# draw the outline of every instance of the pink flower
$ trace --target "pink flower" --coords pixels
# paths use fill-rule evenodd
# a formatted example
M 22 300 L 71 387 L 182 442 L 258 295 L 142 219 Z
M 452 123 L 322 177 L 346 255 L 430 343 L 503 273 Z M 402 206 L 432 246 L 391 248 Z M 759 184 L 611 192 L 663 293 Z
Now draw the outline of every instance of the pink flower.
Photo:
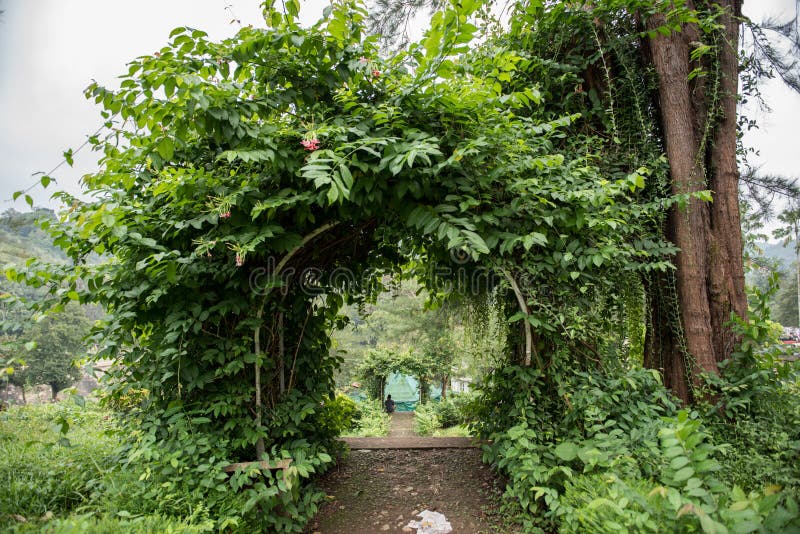
M 229 211 L 228 211 L 221 213 L 219 216 L 219 218 L 223 219 L 227 219 L 231 217 L 231 212 Z
M 301 144 L 306 150 L 311 151 L 316 151 L 319 147 L 319 140 L 315 138 L 307 139 L 301 140 Z
M 242 255 L 238 253 L 237 252 L 235 261 L 237 267 L 241 267 L 244 263 L 244 259 Z
M 372 76 L 375 78 L 379 78 L 381 76 L 381 72 L 378 70 L 373 70 L 372 72 Z
M 369 60 L 365 57 L 361 57 L 360 56 L 359 61 L 362 65 L 366 65 L 367 64 Z

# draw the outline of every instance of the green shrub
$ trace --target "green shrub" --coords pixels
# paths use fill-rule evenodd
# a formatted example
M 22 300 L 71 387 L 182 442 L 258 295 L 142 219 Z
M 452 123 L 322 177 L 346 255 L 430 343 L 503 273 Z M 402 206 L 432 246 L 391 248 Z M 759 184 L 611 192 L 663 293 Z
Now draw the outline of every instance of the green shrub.
M 454 393 L 450 393 L 447 400 L 453 404 L 458 414 L 459 422 L 458 424 L 466 424 L 473 420 L 476 416 L 475 410 L 473 406 L 477 397 L 476 393 L 471 391 L 472 392 Z
M 318 418 L 318 423 L 325 433 L 339 436 L 343 432 L 352 428 L 356 421 L 359 409 L 355 401 L 341 393 L 337 393 L 334 399 L 325 402 L 324 407 Z
M 115 421 L 114 413 L 89 404 L 84 409 L 66 402 L 58 404 L 14 408 L 0 415 L 0 524 L 13 524 L 17 515 L 29 521 L 14 525 L 17 531 L 72 532 L 196 532 L 212 530 L 236 531 L 301 532 L 306 521 L 315 514 L 323 495 L 304 482 L 333 463 L 332 458 L 321 445 L 297 438 L 267 452 L 270 459 L 292 458 L 289 468 L 276 471 L 252 469 L 231 474 L 223 473 L 222 468 L 230 463 L 228 443 L 194 431 L 204 420 L 177 408 L 170 416 L 170 425 L 161 425 L 160 421 L 126 415 L 127 422 Z M 121 434 L 128 440 L 120 447 Z
M 217 529 L 239 532 L 265 531 L 274 532 L 302 532 L 305 524 L 315 514 L 324 495 L 307 483 L 312 474 L 323 472 L 333 461 L 324 446 L 304 439 L 286 440 L 283 445 L 270 448 L 263 459 L 272 462 L 290 458 L 292 462 L 287 468 L 278 470 L 250 468 L 228 475 L 222 469 L 234 461 L 249 461 L 255 457 L 231 458 L 230 442 L 197 430 L 207 421 L 203 416 L 177 405 L 168 416 L 168 425 L 159 417 L 146 417 L 126 429 L 133 443 L 121 452 L 123 471 L 139 475 L 127 479 L 122 492 L 109 490 L 105 507 L 112 511 L 120 510 L 136 515 L 159 515 L 184 519 L 190 511 L 200 508 L 207 510 Z M 308 403 L 308 415 L 313 416 L 320 408 L 319 403 Z M 290 422 L 283 422 L 285 432 L 293 432 Z M 297 408 L 293 414 L 296 420 L 303 415 Z
M 773 456 L 769 480 L 758 476 L 759 454 L 778 455 L 778 451 L 754 453 L 739 442 L 725 444 L 719 439 L 738 424 L 725 416 L 721 406 L 713 407 L 717 414 L 679 411 L 652 371 L 619 369 L 607 373 L 556 369 L 559 385 L 550 384 L 540 371 L 526 368 L 500 370 L 481 390 L 484 415 L 470 426 L 492 442 L 485 449 L 484 459 L 508 477 L 506 497 L 515 500 L 524 513 L 527 528 L 573 532 L 669 532 L 784 531 L 800 528 L 797 502 L 791 487 L 798 466 L 791 456 Z M 739 475 L 749 486 L 732 484 L 732 457 L 748 469 Z M 754 401 L 738 408 L 740 416 L 750 417 L 758 403 Z M 785 380 L 781 386 L 764 387 L 761 396 L 791 388 Z M 788 489 L 774 484 L 782 475 Z M 796 400 L 784 399 L 791 413 Z M 795 454 L 786 440 L 784 454 Z M 794 426 L 783 430 L 788 435 L 796 431 Z M 756 426 L 751 427 L 752 440 L 756 440 Z M 746 461 L 747 454 L 757 459 Z M 766 423 L 764 428 L 778 430 Z
M 433 404 L 435 413 L 438 421 L 441 428 L 449 428 L 457 425 L 463 422 L 463 418 L 456 405 L 452 397 L 445 399 L 443 399 Z
M 353 420 L 353 428 L 345 433 L 346 435 L 356 437 L 382 437 L 387 435 L 389 431 L 390 421 L 390 416 L 386 414 L 379 400 L 372 400 L 356 403 L 357 411 L 354 415 Z
M 754 313 L 749 323 L 735 321 L 734 326 L 743 339 L 742 344 L 727 362 L 722 362 L 720 375 L 705 376 L 708 389 L 705 393 L 706 403 L 700 407 L 705 409 L 704 419 L 720 448 L 721 469 L 719 476 L 727 485 L 740 487 L 747 491 L 759 491 L 768 486 L 779 486 L 796 500 L 800 500 L 800 362 L 784 360 L 786 348 L 773 342 L 771 330 L 773 323 L 764 318 L 764 299 L 766 294 L 756 293 L 757 309 L 762 309 L 762 315 Z
M 418 404 L 414 412 L 414 417 L 413 428 L 415 433 L 421 436 L 429 436 L 437 429 L 441 427 L 436 411 L 436 406 L 430 402 L 426 404 Z

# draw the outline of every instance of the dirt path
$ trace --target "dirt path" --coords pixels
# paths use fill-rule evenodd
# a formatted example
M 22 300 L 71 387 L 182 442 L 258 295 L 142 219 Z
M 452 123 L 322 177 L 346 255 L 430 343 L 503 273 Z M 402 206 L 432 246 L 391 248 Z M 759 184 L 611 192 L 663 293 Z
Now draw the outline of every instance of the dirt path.
M 422 511 L 429 510 L 443 513 L 452 526 L 454 534 L 503 533 L 515 531 L 502 525 L 497 510 L 501 489 L 491 470 L 481 462 L 481 451 L 476 448 L 451 448 L 354 450 L 318 482 L 327 495 L 327 500 L 310 526 L 310 533 L 333 534 L 368 534 L 417 532 L 405 526 Z M 390 433 L 386 440 L 398 442 L 438 438 L 418 438 L 413 433 L 411 414 L 394 414 Z

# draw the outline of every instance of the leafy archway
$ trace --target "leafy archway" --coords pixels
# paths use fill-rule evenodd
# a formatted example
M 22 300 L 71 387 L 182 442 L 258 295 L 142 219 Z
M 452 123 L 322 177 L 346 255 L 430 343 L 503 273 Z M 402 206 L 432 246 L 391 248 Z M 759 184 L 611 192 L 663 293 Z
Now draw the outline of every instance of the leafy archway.
M 198 474 L 183 491 L 201 495 L 221 520 L 238 521 L 256 507 L 273 513 L 258 516 L 273 528 L 290 528 L 289 516 L 313 513 L 314 496 L 300 492 L 300 480 L 329 465 L 335 437 L 318 424 L 333 389 L 334 358 L 329 352 L 331 330 L 343 326 L 342 303 L 371 299 L 382 289 L 382 276 L 404 268 L 436 295 L 479 293 L 496 286 L 507 288 L 509 319 L 520 325 L 509 362 L 545 368 L 553 345 L 582 335 L 578 309 L 590 309 L 631 270 L 667 268 L 663 254 L 675 250 L 642 224 L 674 200 L 639 200 L 650 170 L 639 166 L 607 174 L 599 168 L 589 137 L 576 129 L 577 115 L 552 118 L 543 112 L 536 87 L 509 93 L 505 80 L 523 58 L 504 48 L 465 53 L 477 28 L 466 21 L 476 6 L 452 9 L 435 18 L 426 41 L 389 60 L 379 59 L 374 38 L 363 35 L 364 10 L 351 3 L 340 3 L 310 30 L 298 27 L 289 2 L 289 16 L 267 10 L 268 29 L 243 28 L 236 37 L 217 44 L 195 29 L 177 28 L 166 48 L 132 62 L 117 92 L 93 84 L 86 93 L 103 106 L 109 131 L 94 143 L 102 154 L 102 172 L 84 178 L 91 203 L 60 195 L 72 207 L 55 233 L 76 264 L 51 290 L 56 299 L 103 303 L 110 316 L 97 335 L 101 356 L 118 360 L 116 395 L 133 388 L 147 391 L 127 461 L 145 463 L 151 479 L 161 481 L 190 470 Z M 220 469 L 233 461 L 293 459 L 283 472 L 238 473 L 227 483 Z M 85 264 L 85 256 L 112 254 L 98 267 Z M 556 140 L 575 135 L 575 150 L 565 151 Z M 49 277 L 34 264 L 23 278 Z
M 401 352 L 384 348 L 379 350 L 374 349 L 368 352 L 366 357 L 359 367 L 359 372 L 364 378 L 366 388 L 373 398 L 385 399 L 387 379 L 394 373 L 410 376 L 418 381 L 420 400 L 424 401 L 427 390 L 434 374 L 434 369 L 432 369 L 430 363 L 425 361 L 424 355 L 418 354 L 411 350 Z

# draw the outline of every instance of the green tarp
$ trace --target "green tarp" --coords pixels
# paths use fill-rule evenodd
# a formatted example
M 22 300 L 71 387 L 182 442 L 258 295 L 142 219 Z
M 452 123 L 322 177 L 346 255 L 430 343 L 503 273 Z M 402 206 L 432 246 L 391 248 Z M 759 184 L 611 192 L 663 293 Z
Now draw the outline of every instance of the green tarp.
M 385 395 L 391 395 L 395 402 L 396 410 L 401 412 L 408 411 L 413 411 L 419 401 L 419 385 L 417 380 L 411 376 L 394 373 L 388 376 L 385 388 Z M 431 386 L 429 389 L 431 399 L 439 399 L 442 395 L 438 388 Z

